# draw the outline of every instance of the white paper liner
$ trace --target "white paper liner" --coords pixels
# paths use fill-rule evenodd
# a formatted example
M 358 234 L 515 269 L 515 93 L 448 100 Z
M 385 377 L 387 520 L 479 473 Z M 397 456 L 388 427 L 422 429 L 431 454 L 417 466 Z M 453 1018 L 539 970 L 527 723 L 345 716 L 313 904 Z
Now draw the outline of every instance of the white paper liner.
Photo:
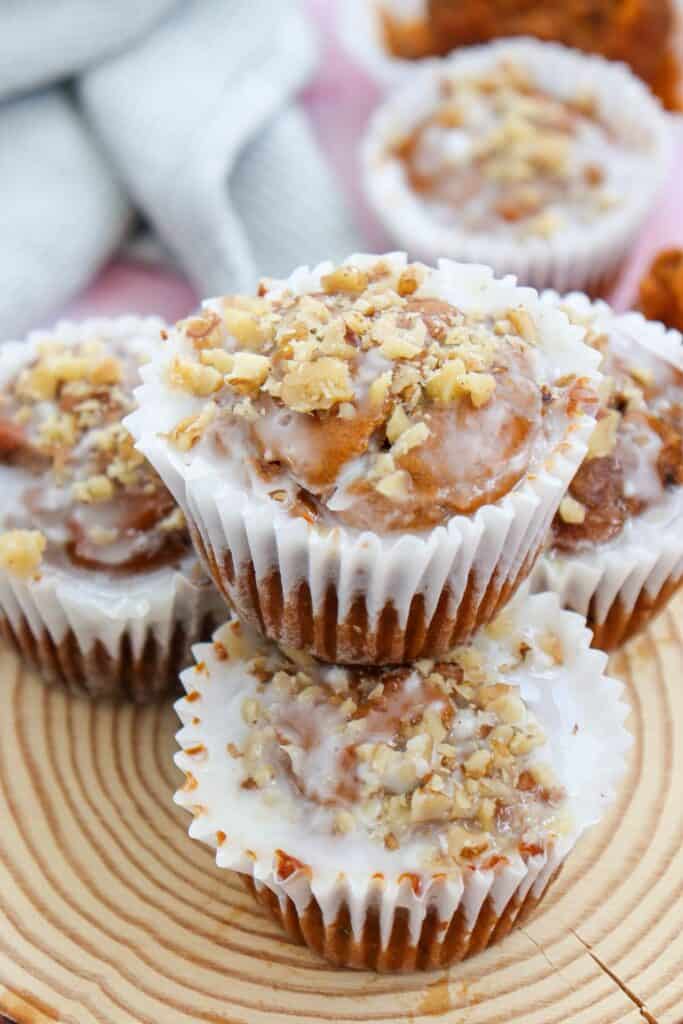
M 163 437 L 182 417 L 199 412 L 205 401 L 167 387 L 165 369 L 175 354 L 190 354 L 176 331 L 150 364 L 142 369 L 143 386 L 137 390 L 138 410 L 125 421 L 141 450 L 160 474 L 198 534 L 216 582 L 242 618 L 287 646 L 310 646 L 302 638 L 303 624 L 284 617 L 278 623 L 268 620 L 265 610 L 269 597 L 262 591 L 277 571 L 285 605 L 294 600 L 303 582 L 309 588 L 314 619 L 321 611 L 330 587 L 336 591 L 336 645 L 331 652 L 320 638 L 311 642 L 314 653 L 333 661 L 405 660 L 401 643 L 384 653 L 375 646 L 378 622 L 385 607 L 396 609 L 398 631 L 405 630 L 414 596 L 423 595 L 426 623 L 430 623 L 444 589 L 449 595 L 447 618 L 453 624 L 465 593 L 478 614 L 492 579 L 499 589 L 525 575 L 536 556 L 563 495 L 584 456 L 594 422 L 593 416 L 576 412 L 561 440 L 520 483 L 495 504 L 483 505 L 472 517 L 458 516 L 429 531 L 381 535 L 340 526 L 324 530 L 287 514 L 277 502 L 241 487 L 230 464 L 199 450 L 182 454 Z M 435 294 L 463 309 L 501 311 L 522 304 L 536 321 L 541 339 L 535 350 L 551 380 L 571 372 L 597 386 L 599 357 L 583 343 L 583 329 L 570 325 L 564 315 L 539 301 L 533 289 L 518 288 L 512 278 L 496 281 L 488 268 L 454 264 L 443 259 L 418 294 Z M 367 645 L 359 654 L 341 639 L 340 631 L 357 597 L 364 597 L 368 619 Z M 320 278 L 333 266 L 326 262 L 313 269 L 298 268 L 286 282 L 270 282 L 274 292 L 286 286 L 299 293 L 320 291 Z M 379 257 L 355 254 L 345 262 L 371 266 Z M 405 253 L 382 257 L 401 269 L 406 263 Z M 223 570 L 227 552 L 234 567 L 235 579 Z M 258 594 L 246 593 L 252 568 Z
M 672 164 L 673 135 L 671 122 L 647 87 L 624 65 L 568 49 L 562 45 L 521 38 L 461 49 L 446 58 L 421 61 L 404 85 L 387 99 L 370 119 L 362 146 L 363 181 L 369 202 L 394 241 L 414 256 L 432 263 L 439 255 L 491 266 L 497 274 L 514 273 L 523 283 L 564 292 L 575 289 L 591 292 L 606 291 L 650 212 Z M 646 140 L 652 147 L 641 173 L 632 181 L 632 192 L 615 211 L 607 213 L 590 226 L 571 225 L 548 238 L 504 239 L 471 233 L 456 226 L 440 225 L 418 195 L 408 185 L 399 159 L 387 157 L 387 147 L 417 124 L 438 103 L 438 81 L 444 70 L 465 74 L 489 70 L 503 58 L 510 58 L 529 70 L 542 89 L 559 98 L 571 98 L 587 90 L 596 96 L 601 111 L 622 137 Z
M 622 532 L 610 542 L 573 553 L 549 552 L 540 559 L 533 572 L 530 586 L 535 593 L 548 589 L 557 593 L 563 606 L 590 618 L 598 639 L 602 644 L 601 630 L 612 610 L 618 603 L 621 623 L 619 630 L 629 634 L 628 617 L 644 596 L 649 607 L 656 606 L 659 593 L 669 594 L 678 581 L 683 582 L 683 488 L 677 488 L 658 506 L 628 520 Z M 584 294 L 572 294 L 561 297 L 552 291 L 541 295 L 542 302 L 570 309 L 574 315 L 607 332 L 618 329 L 637 339 L 641 345 L 683 372 L 683 335 L 635 312 L 618 315 L 604 302 L 591 302 Z M 611 646 L 608 635 L 604 639 Z
M 551 764 L 559 783 L 565 787 L 574 830 L 550 847 L 547 853 L 524 860 L 518 855 L 491 870 L 457 868 L 438 879 L 422 862 L 429 839 L 406 840 L 398 850 L 388 850 L 361 830 L 345 836 L 324 834 L 285 818 L 263 800 L 260 791 L 241 789 L 239 763 L 226 752 L 227 742 L 242 743 L 247 729 L 241 717 L 242 702 L 258 684 L 246 671 L 246 663 L 265 643 L 242 627 L 245 655 L 220 661 L 212 644 L 196 646 L 197 667 L 181 674 L 187 695 L 174 705 L 182 722 L 175 761 L 189 781 L 175 796 L 176 802 L 195 814 L 188 833 L 215 848 L 217 865 L 251 876 L 257 888 L 268 887 L 283 905 L 289 897 L 301 918 L 313 899 L 320 905 L 324 926 L 332 926 L 343 903 L 349 907 L 354 940 L 360 940 L 369 909 L 379 902 L 382 950 L 388 946 L 397 909 L 408 908 L 411 945 L 416 945 L 430 908 L 436 908 L 440 922 L 450 922 L 459 911 L 472 933 L 485 902 L 500 917 L 512 900 L 521 905 L 529 894 L 537 899 L 586 828 L 596 823 L 612 800 L 624 769 L 631 738 L 624 725 L 629 709 L 623 701 L 623 684 L 605 675 L 606 655 L 589 647 L 590 634 L 580 616 L 561 610 L 555 594 L 519 595 L 504 613 L 512 626 L 506 641 L 481 630 L 473 642 L 482 652 L 507 658 L 522 637 L 530 644 L 550 631 L 559 637 L 565 659 L 559 666 L 536 646 L 519 667 L 501 677 L 520 688 L 521 695 L 546 732 L 547 742 L 534 757 Z M 283 878 L 278 872 L 278 849 L 309 867 Z M 227 633 L 235 624 L 214 634 L 228 646 Z M 419 878 L 417 887 L 406 880 L 406 874 Z
M 118 576 L 78 568 L 68 569 L 43 563 L 38 579 L 24 579 L 0 568 L 0 615 L 6 619 L 17 637 L 28 627 L 38 650 L 46 633 L 57 648 L 67 635 L 74 637 L 79 650 L 86 657 L 98 643 L 115 660 L 119 657 L 123 637 L 128 640 L 133 660 L 141 656 L 150 636 L 155 638 L 161 651 L 167 650 L 177 625 L 182 626 L 188 645 L 204 637 L 203 628 L 208 621 L 215 623 L 225 618 L 225 605 L 200 569 L 195 556 L 189 553 L 180 569 L 169 567 Z M 12 378 L 33 356 L 39 343 L 53 339 L 72 345 L 98 337 L 121 340 L 134 351 L 151 355 L 164 324 L 160 319 L 127 316 L 113 319 L 96 318 L 77 323 L 62 321 L 53 330 L 32 332 L 24 342 L 8 342 L 0 346 L 0 389 Z M 10 492 L 19 471 L 3 465 L 0 469 L 0 483 L 6 496 Z M 149 680 L 150 688 L 159 686 L 159 680 Z M 97 692 L 98 680 L 93 679 L 93 690 Z
M 385 48 L 379 9 L 384 9 L 399 20 L 414 21 L 426 14 L 426 0 L 344 0 L 338 7 L 337 25 L 340 39 L 347 50 L 379 85 L 387 89 L 406 81 L 420 61 L 404 59 L 393 55 Z

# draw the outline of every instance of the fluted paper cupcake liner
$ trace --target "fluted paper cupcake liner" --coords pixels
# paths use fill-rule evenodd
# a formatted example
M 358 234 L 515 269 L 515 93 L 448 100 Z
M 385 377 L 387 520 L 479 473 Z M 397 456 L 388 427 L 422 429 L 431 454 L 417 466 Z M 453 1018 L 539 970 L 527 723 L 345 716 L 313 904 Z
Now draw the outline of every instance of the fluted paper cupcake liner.
M 117 577 L 98 571 L 43 565 L 38 579 L 24 579 L 0 568 L 0 635 L 48 682 L 91 697 L 123 697 L 142 702 L 176 690 L 179 671 L 191 660 L 191 645 L 208 636 L 217 623 L 226 617 L 224 603 L 200 570 L 195 557 L 189 553 L 179 569 L 169 567 Z M 0 346 L 0 388 L 7 383 L 30 358 L 39 343 L 53 339 L 74 345 L 101 335 L 122 340 L 135 351 L 149 353 L 158 339 L 163 323 L 155 318 L 124 317 L 115 319 L 91 319 L 79 323 L 61 322 L 54 330 L 33 332 L 24 343 L 13 342 Z M 0 467 L 0 480 L 6 496 L 15 487 L 13 467 Z
M 520 281 L 538 288 L 553 288 L 563 293 L 573 289 L 604 295 L 614 282 L 623 261 L 654 204 L 671 167 L 673 137 L 670 121 L 645 85 L 623 65 L 554 44 L 517 38 L 459 50 L 447 58 L 421 61 L 401 88 L 383 103 L 370 120 L 362 146 L 363 181 L 369 201 L 393 240 L 418 258 L 433 261 L 438 255 L 491 266 L 497 274 L 514 273 Z M 645 140 L 649 146 L 647 167 L 631 184 L 631 192 L 617 210 L 596 219 L 591 226 L 571 225 L 549 238 L 503 239 L 439 223 L 406 182 L 400 162 L 386 151 L 438 103 L 438 84 L 444 72 L 468 75 L 489 70 L 508 57 L 530 71 L 535 81 L 552 95 L 568 99 L 586 91 L 595 94 L 602 115 L 624 138 Z
M 284 645 L 311 651 L 323 659 L 345 663 L 389 663 L 442 653 L 464 638 L 502 607 L 531 570 L 556 510 L 584 456 L 595 419 L 583 411 L 570 414 L 563 436 L 548 444 L 547 456 L 497 503 L 485 505 L 470 517 L 458 516 L 429 531 L 382 535 L 339 526 L 327 530 L 288 515 L 277 502 L 241 486 L 235 470 L 197 452 L 188 459 L 163 437 L 181 417 L 201 408 L 201 401 L 169 390 L 164 381 L 164 367 L 174 354 L 174 337 L 143 374 L 144 386 L 137 391 L 139 409 L 126 421 L 141 450 L 160 474 L 185 513 L 198 551 L 218 588 L 242 619 Z M 534 290 L 517 288 L 513 279 L 495 280 L 489 269 L 441 261 L 432 282 L 438 294 L 465 309 L 489 303 L 494 311 L 522 303 L 536 319 L 558 378 L 570 372 L 596 385 L 596 354 L 581 342 L 582 332 L 548 306 L 541 305 Z M 301 267 L 284 284 L 298 292 L 315 292 L 330 265 L 325 263 L 310 271 Z M 370 266 L 378 257 L 355 255 L 346 262 Z M 388 258 L 398 267 L 406 265 L 403 253 Z
M 512 681 L 546 733 L 547 745 L 539 750 L 538 758 L 551 762 L 556 777 L 567 791 L 573 831 L 549 844 L 544 853 L 523 858 L 517 853 L 487 871 L 475 866 L 435 874 L 421 865 L 410 844 L 393 851 L 366 836 L 327 836 L 291 823 L 240 786 L 240 775 L 225 746 L 233 737 L 245 691 L 246 658 L 219 657 L 213 645 L 199 645 L 194 652 L 198 665 L 181 676 L 188 695 L 175 704 L 182 724 L 176 763 L 186 776 L 186 785 L 176 794 L 175 801 L 194 814 L 189 834 L 215 848 L 217 865 L 243 874 L 251 890 L 284 926 L 287 932 L 339 966 L 395 971 L 443 967 L 482 949 L 503 937 L 537 905 L 580 836 L 605 813 L 622 775 L 631 739 L 624 726 L 628 712 L 621 683 L 605 676 L 606 655 L 589 647 L 590 634 L 580 616 L 560 610 L 556 595 L 546 594 L 530 598 L 520 595 L 504 614 L 526 638 L 552 631 L 560 640 L 564 661 L 518 669 Z M 227 644 L 224 632 L 218 631 L 216 638 Z M 489 643 L 480 633 L 476 642 Z
M 531 579 L 531 587 L 534 592 L 549 590 L 557 593 L 563 606 L 584 615 L 594 634 L 594 644 L 605 650 L 613 650 L 647 626 L 683 583 L 683 486 L 670 493 L 660 505 L 630 519 L 621 534 L 606 544 L 596 544 L 571 554 L 548 551 L 537 563 Z M 616 314 L 605 302 L 591 303 L 585 295 L 573 294 L 563 297 L 549 291 L 542 296 L 542 301 L 568 308 L 579 318 L 594 320 L 597 329 L 616 327 L 634 337 L 645 347 L 683 372 L 683 337 L 677 330 L 667 330 L 662 324 L 647 320 L 639 313 Z

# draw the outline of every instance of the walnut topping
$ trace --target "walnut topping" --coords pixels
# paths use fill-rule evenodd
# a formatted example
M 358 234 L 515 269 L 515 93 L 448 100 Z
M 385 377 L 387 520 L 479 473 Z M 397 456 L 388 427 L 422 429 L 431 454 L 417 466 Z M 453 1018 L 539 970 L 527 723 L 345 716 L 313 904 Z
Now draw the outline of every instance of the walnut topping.
M 538 340 L 538 331 L 536 325 L 528 312 L 522 306 L 508 310 L 507 317 L 519 335 L 526 341 L 532 344 L 537 344 Z
M 14 530 L 0 533 L 0 567 L 22 579 L 30 579 L 36 577 L 39 571 L 46 546 L 46 537 L 38 531 L 24 530 Z
M 256 391 L 266 379 L 270 370 L 270 359 L 264 355 L 248 352 L 235 352 L 232 368 L 225 379 L 236 390 L 249 392 Z
M 342 266 L 322 277 L 323 288 L 329 293 L 340 292 L 355 295 L 361 294 L 367 288 L 368 282 L 367 274 L 363 271 L 353 267 Z
M 211 301 L 220 322 L 210 324 L 211 340 L 197 349 L 181 323 L 177 339 L 184 355 L 169 359 L 171 379 L 195 397 L 207 397 L 216 409 L 207 431 L 198 431 L 195 417 L 187 417 L 168 434 L 175 445 L 188 452 L 201 441 L 206 448 L 231 459 L 238 451 L 247 453 L 246 476 L 267 483 L 267 491 L 289 514 L 322 524 L 329 511 L 342 524 L 365 530 L 380 516 L 392 529 L 425 529 L 489 501 L 496 501 L 518 482 L 534 456 L 540 412 L 549 423 L 555 407 L 567 402 L 573 377 L 552 392 L 542 408 L 535 357 L 522 334 L 532 335 L 518 308 L 508 316 L 461 308 L 433 295 L 428 267 L 378 259 L 375 265 L 361 268 L 347 264 L 330 272 L 311 294 L 299 294 L 283 285 L 262 290 L 253 309 L 238 295 Z M 483 477 L 483 467 L 490 457 L 475 458 L 476 436 L 502 438 L 493 455 L 501 463 Z M 457 430 L 464 459 L 446 459 L 445 439 Z M 245 349 L 240 332 L 245 321 L 259 328 L 261 340 Z M 188 351 L 196 369 L 187 371 Z M 518 313 L 523 330 L 512 324 Z
M 214 369 L 224 376 L 231 373 L 233 369 L 234 361 L 234 356 L 221 348 L 211 348 L 200 351 L 200 359 L 201 363 Z
M 441 225 L 451 224 L 464 233 L 511 241 L 554 237 L 566 225 L 592 225 L 610 206 L 624 200 L 623 185 L 617 190 L 612 165 L 630 168 L 635 179 L 648 156 L 640 142 L 616 135 L 612 123 L 606 124 L 598 104 L 582 108 L 520 71 L 513 61 L 501 59 L 495 67 L 482 73 L 445 68 L 439 77 L 439 90 L 427 99 L 429 108 L 403 137 L 386 139 L 383 156 L 398 164 L 415 201 L 424 205 L 424 213 Z M 598 137 L 601 160 L 592 159 Z
M 392 453 L 396 459 L 406 454 L 414 448 L 424 443 L 430 435 L 429 429 L 424 422 L 420 422 L 408 427 L 401 432 L 395 441 L 392 448 Z
M 569 495 L 562 499 L 559 508 L 559 515 L 564 522 L 572 524 L 580 524 L 585 521 L 586 513 L 586 507 Z
M 271 336 L 271 325 L 263 320 L 257 313 L 234 307 L 226 307 L 223 312 L 223 319 L 228 331 L 240 344 L 250 348 L 258 348 Z
M 565 794 L 549 767 L 535 753 L 546 741 L 536 719 L 504 674 L 522 643 L 544 656 L 552 634 L 526 641 L 509 622 L 494 644 L 462 646 L 445 661 L 424 660 L 402 668 L 369 669 L 326 666 L 298 654 L 298 664 L 272 646 L 246 664 L 251 681 L 242 698 L 241 717 L 247 728 L 245 739 L 231 752 L 244 789 L 259 790 L 259 799 L 302 824 L 317 820 L 334 835 L 343 836 L 363 831 L 390 850 L 397 850 L 414 837 L 431 838 L 430 864 L 470 863 L 486 852 L 501 856 L 534 848 L 544 849 L 563 814 Z M 239 642 L 238 627 L 227 638 Z
M 589 442 L 587 455 L 587 459 L 601 458 L 612 454 L 615 448 L 621 417 L 618 411 L 610 409 L 598 421 L 591 435 Z
M 105 475 L 95 475 L 83 481 L 77 481 L 73 486 L 73 494 L 76 501 L 87 503 L 96 503 L 106 501 L 111 499 L 114 493 L 114 488 L 111 480 Z
M 375 485 L 378 492 L 388 498 L 394 500 L 399 500 L 405 497 L 408 493 L 409 484 L 410 478 L 408 473 L 403 470 L 397 470 L 381 478 Z
M 209 404 L 197 415 L 186 417 L 175 426 L 168 436 L 172 443 L 181 451 L 189 451 L 199 442 L 207 428 L 214 418 L 216 413 L 216 404 Z
M 283 380 L 282 399 L 285 405 L 297 412 L 308 413 L 319 410 L 328 410 L 340 402 L 351 401 L 354 396 L 348 369 L 345 363 L 337 359 L 325 357 L 311 363 L 301 364 L 290 371 Z

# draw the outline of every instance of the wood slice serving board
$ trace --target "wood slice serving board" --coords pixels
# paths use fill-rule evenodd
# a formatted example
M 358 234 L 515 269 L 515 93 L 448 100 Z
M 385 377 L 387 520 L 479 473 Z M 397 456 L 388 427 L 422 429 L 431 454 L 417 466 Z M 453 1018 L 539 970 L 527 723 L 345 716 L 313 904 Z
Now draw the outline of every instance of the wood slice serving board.
M 283 1024 L 435 1022 L 470 1024 L 682 1024 L 683 1011 L 683 597 L 661 616 L 654 628 L 613 660 L 613 672 L 627 680 L 633 711 L 630 723 L 635 739 L 627 778 L 608 820 L 582 840 L 541 910 L 501 945 L 444 973 L 390 977 L 334 970 L 292 942 L 255 906 L 236 877 L 215 867 L 211 852 L 186 837 L 187 818 L 170 800 L 180 778 L 172 763 L 176 717 L 169 706 L 140 710 L 91 705 L 39 686 L 7 651 L 0 650 L 0 677 L 3 699 L 0 721 L 0 1010 L 19 1024 L 198 1024 Z

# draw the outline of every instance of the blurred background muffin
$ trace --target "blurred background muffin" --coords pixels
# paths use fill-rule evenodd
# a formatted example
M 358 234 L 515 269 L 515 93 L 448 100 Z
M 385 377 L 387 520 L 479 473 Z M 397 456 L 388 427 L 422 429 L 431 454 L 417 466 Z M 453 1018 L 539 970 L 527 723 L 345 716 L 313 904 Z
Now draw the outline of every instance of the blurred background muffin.
M 390 3 L 380 5 L 380 15 L 383 23 L 387 48 L 396 56 L 407 59 L 446 54 L 454 49 L 507 36 L 530 36 L 547 41 L 557 41 L 586 52 L 600 54 L 611 60 L 624 62 L 655 91 L 669 108 L 679 108 L 678 71 L 673 46 L 675 21 L 673 0 L 548 0 L 542 3 L 534 0 L 425 0 L 422 13 L 407 19 L 394 12 Z

